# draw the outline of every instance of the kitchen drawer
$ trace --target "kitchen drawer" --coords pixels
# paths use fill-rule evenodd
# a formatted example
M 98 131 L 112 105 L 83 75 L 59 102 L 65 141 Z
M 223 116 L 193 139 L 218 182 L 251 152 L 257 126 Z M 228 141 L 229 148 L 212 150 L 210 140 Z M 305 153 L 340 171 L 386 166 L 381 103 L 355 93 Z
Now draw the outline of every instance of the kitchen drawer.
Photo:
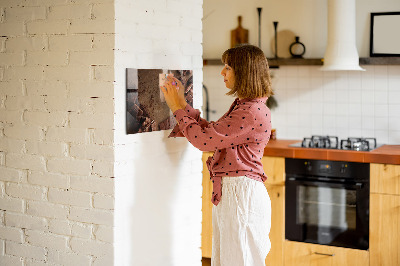
M 285 249 L 284 253 L 285 261 L 284 265 L 287 266 L 335 266 L 345 266 L 349 265 L 354 266 L 364 266 L 369 265 L 369 253 L 368 251 L 345 248 L 321 245 L 290 241 L 286 240 L 285 243 Z

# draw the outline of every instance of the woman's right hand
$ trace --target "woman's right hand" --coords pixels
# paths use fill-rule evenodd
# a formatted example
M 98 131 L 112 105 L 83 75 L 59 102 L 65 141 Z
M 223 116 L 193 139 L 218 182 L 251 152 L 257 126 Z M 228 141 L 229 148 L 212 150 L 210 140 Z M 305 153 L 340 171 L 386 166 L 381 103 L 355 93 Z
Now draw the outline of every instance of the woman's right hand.
M 177 85 L 179 89 L 178 92 L 179 102 L 183 109 L 185 108 L 187 104 L 184 93 L 185 93 L 185 89 L 183 85 L 177 78 L 173 77 L 173 75 L 169 75 L 168 78 L 171 82 L 175 82 Z

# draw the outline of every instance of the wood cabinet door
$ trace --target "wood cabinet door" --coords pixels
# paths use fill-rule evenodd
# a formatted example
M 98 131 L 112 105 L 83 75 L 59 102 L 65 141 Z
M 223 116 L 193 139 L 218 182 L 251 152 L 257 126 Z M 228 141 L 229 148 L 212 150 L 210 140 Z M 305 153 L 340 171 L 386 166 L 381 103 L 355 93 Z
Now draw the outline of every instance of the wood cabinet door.
M 370 189 L 371 193 L 379 193 L 396 195 L 400 195 L 400 165 L 380 164 L 374 164 L 370 163 Z
M 285 240 L 285 261 L 284 265 L 287 266 L 369 266 L 369 253 L 368 251 L 345 248 L 321 245 L 290 241 Z
M 285 183 L 285 158 L 281 157 L 276 157 L 264 156 L 261 161 L 262 162 L 264 171 L 267 176 L 266 184 L 279 185 L 284 185 Z
M 285 215 L 284 209 L 285 211 L 285 186 L 277 186 L 265 184 L 271 201 L 271 230 L 269 236 L 271 243 L 271 249 L 268 254 L 266 258 L 266 266 L 272 266 L 283 265 L 284 236 L 285 232 L 285 225 L 284 221 Z
M 371 266 L 378 266 L 383 265 L 391 266 L 400 265 L 400 196 L 392 195 L 376 194 L 372 193 L 370 196 L 370 256 Z
M 213 156 L 211 152 L 204 152 L 202 157 L 203 165 L 203 179 L 202 184 L 203 188 L 202 197 L 202 233 L 201 237 L 202 249 L 202 257 L 211 258 L 212 250 L 212 207 L 213 205 L 211 201 L 212 191 L 212 184 L 210 181 L 210 175 L 207 167 L 206 162 L 209 156 Z

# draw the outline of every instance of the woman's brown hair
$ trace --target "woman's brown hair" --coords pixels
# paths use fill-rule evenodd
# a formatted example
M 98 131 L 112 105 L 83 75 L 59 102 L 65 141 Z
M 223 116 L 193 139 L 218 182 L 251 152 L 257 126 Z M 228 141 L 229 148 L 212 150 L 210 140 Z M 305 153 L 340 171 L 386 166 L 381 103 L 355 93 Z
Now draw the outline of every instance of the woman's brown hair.
M 225 51 L 222 56 L 222 62 L 233 69 L 235 77 L 235 83 L 234 88 L 229 91 L 226 95 L 233 95 L 242 98 L 250 98 L 252 99 L 262 97 L 268 97 L 274 94 L 271 87 L 271 80 L 269 70 L 268 62 L 262 50 L 255 46 L 251 45 L 241 45 Z

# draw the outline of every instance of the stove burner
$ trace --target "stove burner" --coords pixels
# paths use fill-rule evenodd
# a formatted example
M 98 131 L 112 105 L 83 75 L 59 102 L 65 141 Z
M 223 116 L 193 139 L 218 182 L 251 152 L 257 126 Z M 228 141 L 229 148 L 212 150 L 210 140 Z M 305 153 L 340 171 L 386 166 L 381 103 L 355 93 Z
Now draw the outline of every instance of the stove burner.
M 345 139 L 341 140 L 341 149 L 349 150 L 364 151 L 368 151 L 372 149 L 375 149 L 377 146 L 376 138 L 347 138 L 349 139 Z
M 316 148 L 327 148 L 338 149 L 338 137 L 334 136 L 320 136 L 314 135 L 310 138 L 304 138 L 301 144 L 301 147 Z

